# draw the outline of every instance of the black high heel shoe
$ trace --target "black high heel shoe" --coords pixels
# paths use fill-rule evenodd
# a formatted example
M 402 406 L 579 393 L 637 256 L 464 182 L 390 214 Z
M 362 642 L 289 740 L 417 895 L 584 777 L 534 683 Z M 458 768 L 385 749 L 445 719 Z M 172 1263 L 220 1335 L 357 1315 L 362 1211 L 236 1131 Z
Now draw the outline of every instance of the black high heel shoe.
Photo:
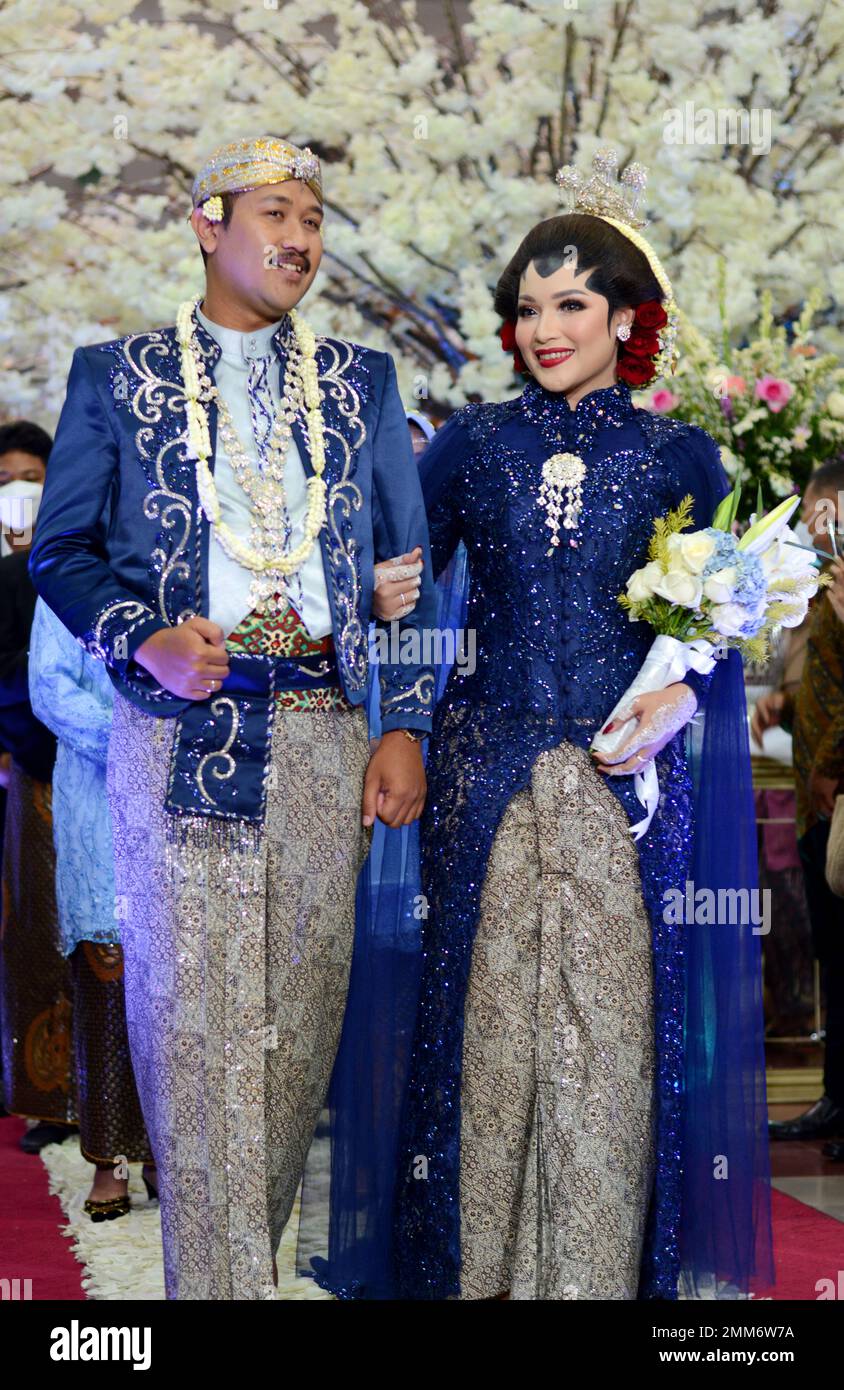
M 142 1178 L 147 1192 L 147 1196 L 150 1201 L 159 1199 L 158 1188 L 149 1181 L 144 1171 L 142 1171 Z
M 85 1200 L 83 1209 L 89 1216 L 92 1222 L 97 1223 L 114 1220 L 129 1214 L 132 1205 L 127 1191 L 122 1194 L 105 1199 L 90 1196 Z M 100 1161 L 95 1164 L 98 1172 L 114 1172 L 114 1164 L 104 1161 Z
M 114 1220 L 129 1214 L 131 1204 L 128 1194 L 122 1196 L 104 1200 L 89 1198 L 84 1201 L 84 1211 L 89 1215 L 92 1222 L 97 1223 Z

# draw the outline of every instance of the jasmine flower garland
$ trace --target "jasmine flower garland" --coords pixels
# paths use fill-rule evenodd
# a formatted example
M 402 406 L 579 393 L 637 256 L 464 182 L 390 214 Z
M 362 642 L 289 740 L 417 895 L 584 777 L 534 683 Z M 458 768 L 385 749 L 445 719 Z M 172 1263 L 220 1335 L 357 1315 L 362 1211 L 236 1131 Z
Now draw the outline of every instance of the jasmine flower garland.
M 298 369 L 305 405 L 309 447 L 315 475 L 307 479 L 308 501 L 303 540 L 290 552 L 283 553 L 275 545 L 270 549 L 260 549 L 244 541 L 223 521 L 219 497 L 209 463 L 211 449 L 207 415 L 200 398 L 203 385 L 209 385 L 193 345 L 194 311 L 200 300 L 185 301 L 179 308 L 176 327 L 181 354 L 181 369 L 185 392 L 190 454 L 196 461 L 196 480 L 199 499 L 216 538 L 231 559 L 257 575 L 289 575 L 297 571 L 309 557 L 326 517 L 326 485 L 322 477 L 325 465 L 325 445 L 316 360 L 316 339 L 312 330 L 294 309 L 289 314 L 301 359 Z M 284 396 L 289 395 L 286 373 Z

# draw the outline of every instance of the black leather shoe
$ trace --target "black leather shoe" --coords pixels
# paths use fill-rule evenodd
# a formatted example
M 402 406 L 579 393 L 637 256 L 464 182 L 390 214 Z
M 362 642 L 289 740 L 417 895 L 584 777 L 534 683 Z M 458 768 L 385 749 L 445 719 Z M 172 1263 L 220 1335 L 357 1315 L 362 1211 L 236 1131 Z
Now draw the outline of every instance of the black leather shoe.
M 49 1143 L 62 1143 L 69 1135 L 78 1133 L 78 1128 L 74 1126 L 42 1122 L 28 1130 L 20 1139 L 19 1146 L 24 1152 L 35 1154 L 40 1152 Z
M 831 1142 L 824 1145 L 822 1149 L 822 1154 L 827 1158 L 835 1162 L 840 1162 L 844 1163 L 844 1142 Z
M 768 1132 L 770 1140 L 811 1140 L 835 1138 L 844 1138 L 844 1107 L 838 1105 L 826 1096 L 825 1095 L 808 1110 L 792 1120 L 782 1121 L 769 1121 Z

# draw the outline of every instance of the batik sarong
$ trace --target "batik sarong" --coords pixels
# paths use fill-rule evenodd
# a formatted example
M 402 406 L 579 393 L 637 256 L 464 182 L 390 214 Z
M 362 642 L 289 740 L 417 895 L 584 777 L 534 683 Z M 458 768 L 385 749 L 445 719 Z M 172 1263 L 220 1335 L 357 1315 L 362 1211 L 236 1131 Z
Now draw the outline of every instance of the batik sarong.
M 117 893 L 125 895 L 127 919 L 123 926 L 128 1027 L 141 1103 L 158 1170 L 167 1297 L 210 1300 L 273 1299 L 272 1259 L 291 1210 L 331 1073 L 344 1011 L 354 932 L 355 884 L 367 845 L 361 818 L 361 793 L 369 752 L 366 717 L 339 693 L 280 692 L 275 715 L 264 827 L 192 816 L 174 821 L 164 810 L 174 722 L 149 715 L 117 697 L 109 756 L 109 790 L 115 847 Z M 251 615 L 228 639 L 229 647 L 288 655 L 329 649 L 312 641 L 295 615 L 270 625 Z
M 651 927 L 642 896 L 638 857 L 624 810 L 583 749 L 564 742 L 536 758 L 529 786 L 510 799 L 494 840 L 483 888 L 467 995 L 461 1093 L 461 1297 L 472 1299 L 508 1294 L 515 1300 L 635 1299 L 653 1170 L 654 1061 Z

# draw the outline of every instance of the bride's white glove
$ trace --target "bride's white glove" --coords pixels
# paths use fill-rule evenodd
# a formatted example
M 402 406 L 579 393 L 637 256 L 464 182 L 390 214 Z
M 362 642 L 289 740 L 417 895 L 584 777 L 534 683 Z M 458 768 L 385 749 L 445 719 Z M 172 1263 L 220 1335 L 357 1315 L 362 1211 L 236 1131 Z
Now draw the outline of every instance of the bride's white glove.
M 419 596 L 421 582 L 420 577 L 423 566 L 421 547 L 416 547 L 412 552 L 380 562 L 374 566 L 374 584 L 373 611 L 376 617 L 387 622 L 404 617 L 413 611 Z
M 640 772 L 673 737 L 689 722 L 697 708 L 697 697 L 688 685 L 677 681 L 662 690 L 649 692 L 637 696 L 602 732 L 607 734 L 632 718 L 638 718 L 637 725 L 629 737 L 610 755 L 591 750 L 597 769 L 610 775 L 624 775 Z

